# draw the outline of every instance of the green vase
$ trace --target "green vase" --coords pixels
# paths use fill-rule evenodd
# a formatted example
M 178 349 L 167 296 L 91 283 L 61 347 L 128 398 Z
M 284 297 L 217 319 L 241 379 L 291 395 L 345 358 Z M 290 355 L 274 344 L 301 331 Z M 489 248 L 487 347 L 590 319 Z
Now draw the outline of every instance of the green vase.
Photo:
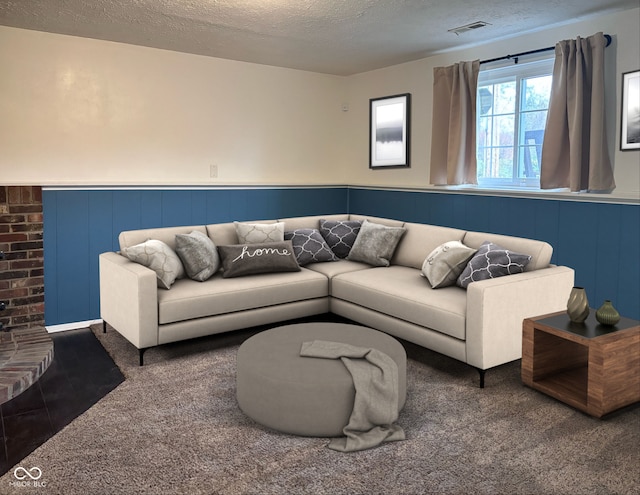
M 605 300 L 603 304 L 596 312 L 596 317 L 597 321 L 603 325 L 607 325 L 612 326 L 618 323 L 620 319 L 620 316 L 617 310 L 613 306 L 610 300 Z
M 570 294 L 567 304 L 567 312 L 572 322 L 579 323 L 583 323 L 589 315 L 589 305 L 585 289 L 581 287 L 573 287 Z

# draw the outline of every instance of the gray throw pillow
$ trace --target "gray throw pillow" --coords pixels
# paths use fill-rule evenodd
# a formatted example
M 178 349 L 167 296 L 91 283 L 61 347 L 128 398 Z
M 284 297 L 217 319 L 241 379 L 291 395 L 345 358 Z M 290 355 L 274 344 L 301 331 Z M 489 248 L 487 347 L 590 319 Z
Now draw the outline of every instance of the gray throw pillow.
M 320 219 L 320 232 L 330 248 L 337 257 L 343 259 L 347 257 L 357 237 L 362 225 L 362 221 L 340 221 Z
M 284 239 L 284 222 L 268 223 L 248 223 L 234 222 L 239 244 L 250 244 L 270 242 L 282 242 Z
M 175 236 L 176 247 L 176 251 L 182 262 L 188 277 L 197 281 L 204 281 L 210 278 L 218 269 L 220 265 L 219 256 L 215 244 L 208 236 L 198 231 L 194 231 L 188 234 L 179 234 Z
M 402 227 L 391 227 L 371 222 L 364 220 L 353 246 L 347 258 L 349 260 L 363 262 L 375 266 L 388 266 L 398 244 L 406 229 Z
M 289 272 L 300 271 L 300 267 L 295 257 L 291 241 L 284 241 L 279 243 L 273 242 L 254 244 L 244 244 L 220 246 L 218 248 L 223 268 L 223 277 L 228 278 L 256 274 L 279 272 Z
M 422 273 L 428 280 L 433 289 L 455 285 L 458 277 L 467 265 L 470 258 L 475 254 L 477 250 L 469 247 L 458 241 L 448 241 L 432 251 L 425 260 L 422 266 Z
M 295 229 L 297 230 L 285 232 L 285 240 L 290 240 L 292 244 L 297 261 L 300 266 L 304 266 L 310 263 L 337 261 L 338 259 L 317 229 Z
M 470 283 L 477 281 L 500 277 L 523 272 L 525 268 L 531 259 L 531 256 L 512 252 L 486 240 L 471 259 L 456 281 L 457 285 L 466 289 Z
M 145 266 L 155 271 L 157 278 L 157 284 L 159 288 L 169 289 L 176 279 L 184 277 L 184 268 L 177 254 L 165 243 L 159 240 L 150 239 L 142 243 L 122 249 L 121 252 L 130 260 Z

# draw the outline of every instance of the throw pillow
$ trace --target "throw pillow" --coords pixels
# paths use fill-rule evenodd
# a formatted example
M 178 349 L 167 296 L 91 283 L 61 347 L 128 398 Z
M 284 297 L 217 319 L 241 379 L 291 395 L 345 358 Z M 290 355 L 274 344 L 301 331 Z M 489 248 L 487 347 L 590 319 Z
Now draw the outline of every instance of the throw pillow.
M 224 278 L 238 277 L 253 274 L 301 271 L 295 257 L 291 241 L 284 241 L 279 243 L 273 242 L 254 244 L 244 244 L 220 246 L 218 248 L 222 263 Z
M 303 266 L 310 263 L 321 262 L 337 261 L 338 259 L 317 229 L 295 229 L 297 230 L 285 232 L 284 236 L 286 240 L 291 240 L 294 252 L 299 265 Z
M 362 225 L 362 221 L 337 221 L 320 219 L 320 232 L 330 248 L 337 257 L 343 259 L 347 257 L 357 237 Z
M 170 289 L 171 285 L 178 279 L 184 277 L 184 268 L 177 254 L 165 243 L 159 240 L 150 239 L 142 243 L 126 248 L 121 251 L 128 259 L 152 269 L 156 274 L 158 287 L 166 289 Z
M 523 272 L 525 268 L 531 259 L 531 256 L 512 252 L 486 240 L 471 259 L 456 281 L 457 285 L 466 289 L 470 283 L 477 281 L 509 275 Z
M 458 241 L 449 241 L 439 246 L 431 252 L 425 260 L 422 266 L 422 273 L 428 280 L 433 289 L 455 285 L 458 277 L 467 265 L 470 258 L 475 254 L 477 250 L 469 247 Z
M 406 229 L 402 227 L 391 227 L 364 220 L 354 244 L 347 257 L 348 260 L 363 262 L 375 266 L 388 266 L 398 244 Z
M 219 256 L 215 244 L 208 236 L 198 231 L 194 231 L 189 234 L 178 234 L 175 239 L 176 245 L 176 252 L 181 260 L 189 278 L 199 281 L 204 281 L 210 278 L 218 269 L 220 265 Z
M 268 223 L 248 223 L 234 222 L 239 244 L 252 244 L 270 242 L 282 242 L 284 239 L 284 222 Z

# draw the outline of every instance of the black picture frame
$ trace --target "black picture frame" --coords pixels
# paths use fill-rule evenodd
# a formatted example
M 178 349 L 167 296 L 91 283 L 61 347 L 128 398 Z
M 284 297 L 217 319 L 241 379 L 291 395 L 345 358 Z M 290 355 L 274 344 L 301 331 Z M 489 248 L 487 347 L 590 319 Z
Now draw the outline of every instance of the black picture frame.
M 620 151 L 640 150 L 640 70 L 622 73 L 621 123 L 620 134 Z
M 410 167 L 410 135 L 411 93 L 405 93 L 396 95 L 370 99 L 370 115 L 369 124 L 370 128 L 369 139 L 369 153 L 370 157 L 369 164 L 369 169 L 393 168 Z

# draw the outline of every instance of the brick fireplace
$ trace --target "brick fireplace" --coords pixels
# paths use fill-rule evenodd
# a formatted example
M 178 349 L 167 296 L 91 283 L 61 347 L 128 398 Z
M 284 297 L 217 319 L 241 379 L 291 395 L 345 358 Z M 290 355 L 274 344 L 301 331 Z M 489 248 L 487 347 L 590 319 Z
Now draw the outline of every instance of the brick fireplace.
M 3 330 L 9 330 L 44 326 L 44 270 L 42 190 L 40 186 L 0 186 L 0 324 Z

